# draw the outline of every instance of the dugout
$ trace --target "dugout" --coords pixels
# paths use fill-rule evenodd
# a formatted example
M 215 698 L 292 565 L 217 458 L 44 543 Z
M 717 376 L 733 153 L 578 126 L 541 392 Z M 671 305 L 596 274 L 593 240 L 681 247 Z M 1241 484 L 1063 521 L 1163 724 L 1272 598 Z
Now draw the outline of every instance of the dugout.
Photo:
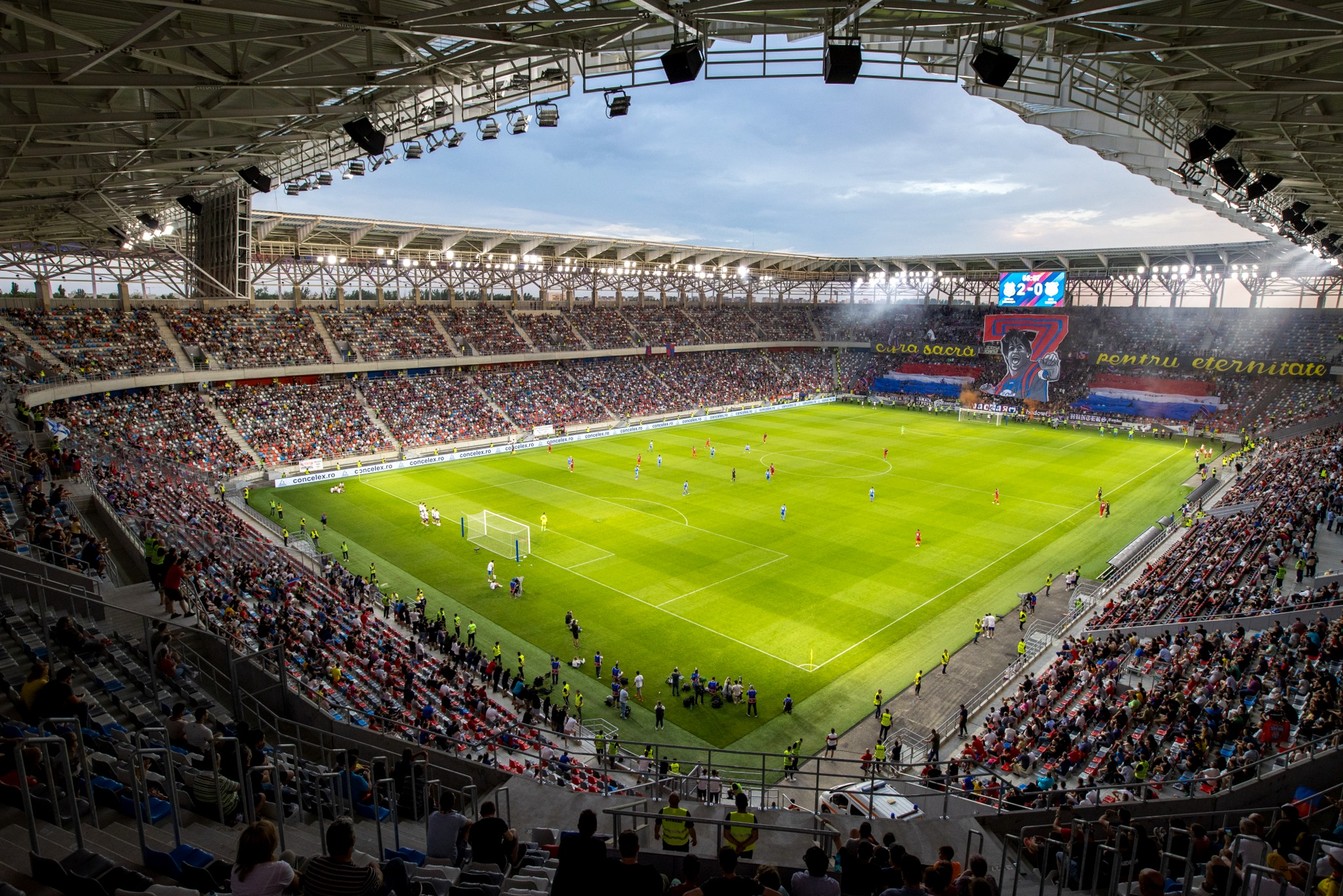
M 1109 582 L 1126 571 L 1138 562 L 1166 535 L 1168 530 L 1159 523 L 1151 526 L 1108 561 L 1106 570 L 1100 577 L 1100 581 Z

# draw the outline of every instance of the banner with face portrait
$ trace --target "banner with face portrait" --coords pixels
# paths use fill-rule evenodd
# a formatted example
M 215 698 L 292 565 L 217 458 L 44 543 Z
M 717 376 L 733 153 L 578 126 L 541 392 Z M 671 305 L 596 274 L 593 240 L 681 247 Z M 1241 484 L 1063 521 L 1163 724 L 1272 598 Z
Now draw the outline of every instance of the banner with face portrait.
M 1061 358 L 1059 349 L 1068 332 L 1068 315 L 1018 313 L 989 315 L 984 319 L 983 340 L 986 344 L 997 343 L 1004 364 L 998 382 L 985 382 L 979 391 L 1002 398 L 1044 402 L 1049 401 L 1049 384 L 1058 381 L 1061 375 Z

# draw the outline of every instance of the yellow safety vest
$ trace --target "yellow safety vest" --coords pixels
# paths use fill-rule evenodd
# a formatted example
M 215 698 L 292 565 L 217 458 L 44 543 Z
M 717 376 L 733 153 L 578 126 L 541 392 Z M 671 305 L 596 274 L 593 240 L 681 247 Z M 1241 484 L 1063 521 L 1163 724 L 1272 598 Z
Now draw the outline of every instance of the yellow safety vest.
M 678 847 L 688 843 L 690 834 L 690 826 L 686 819 L 689 815 L 688 809 L 680 807 L 673 808 L 669 806 L 662 808 L 660 812 L 661 820 L 661 839 L 664 847 Z
M 754 813 L 733 811 L 728 814 L 729 825 L 728 830 L 736 842 L 743 842 L 748 839 L 754 829 L 740 823 L 753 824 L 757 821 Z M 749 847 L 747 851 L 751 851 L 754 847 Z

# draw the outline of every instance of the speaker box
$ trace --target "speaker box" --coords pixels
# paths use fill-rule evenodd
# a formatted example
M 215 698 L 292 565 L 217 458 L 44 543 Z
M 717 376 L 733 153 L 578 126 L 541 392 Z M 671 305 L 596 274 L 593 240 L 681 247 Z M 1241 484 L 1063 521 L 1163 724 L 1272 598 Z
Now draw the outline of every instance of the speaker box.
M 272 187 L 272 179 L 261 171 L 257 166 L 251 166 L 242 169 L 238 172 L 241 178 L 256 190 L 263 193 L 267 193 L 271 191 Z
M 368 117 L 363 117 L 343 124 L 344 129 L 354 142 L 370 156 L 377 156 L 383 154 L 386 148 L 386 135 L 372 125 Z
M 1020 59 L 1004 51 L 999 47 L 981 45 L 980 49 L 972 59 L 971 66 L 983 83 L 996 87 L 1003 87 L 1011 77 Z
M 702 68 L 703 58 L 701 47 L 697 42 L 675 44 L 661 56 L 661 61 L 669 83 L 674 84 L 694 81 Z
M 176 201 L 185 210 L 195 216 L 200 216 L 203 211 L 203 204 L 192 194 L 187 194 L 178 197 Z
M 861 48 L 859 44 L 846 44 L 828 43 L 825 50 L 823 69 L 824 82 L 831 84 L 855 84 L 862 65 Z

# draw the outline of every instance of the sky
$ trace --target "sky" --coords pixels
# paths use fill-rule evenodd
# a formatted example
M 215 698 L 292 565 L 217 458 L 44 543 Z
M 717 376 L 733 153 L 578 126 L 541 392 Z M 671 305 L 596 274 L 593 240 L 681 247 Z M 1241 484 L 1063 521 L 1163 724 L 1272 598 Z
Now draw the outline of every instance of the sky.
M 256 208 L 437 224 L 581 234 L 771 251 L 862 257 L 1104 248 L 1249 241 L 1261 237 L 1109 161 L 950 83 L 862 80 L 856 85 L 827 85 L 816 79 L 701 80 L 692 83 L 633 88 L 628 117 L 607 120 L 600 94 L 561 98 L 559 126 L 481 142 L 468 121 L 463 145 L 407 160 L 315 192 L 286 197 L 282 189 L 252 198 Z

